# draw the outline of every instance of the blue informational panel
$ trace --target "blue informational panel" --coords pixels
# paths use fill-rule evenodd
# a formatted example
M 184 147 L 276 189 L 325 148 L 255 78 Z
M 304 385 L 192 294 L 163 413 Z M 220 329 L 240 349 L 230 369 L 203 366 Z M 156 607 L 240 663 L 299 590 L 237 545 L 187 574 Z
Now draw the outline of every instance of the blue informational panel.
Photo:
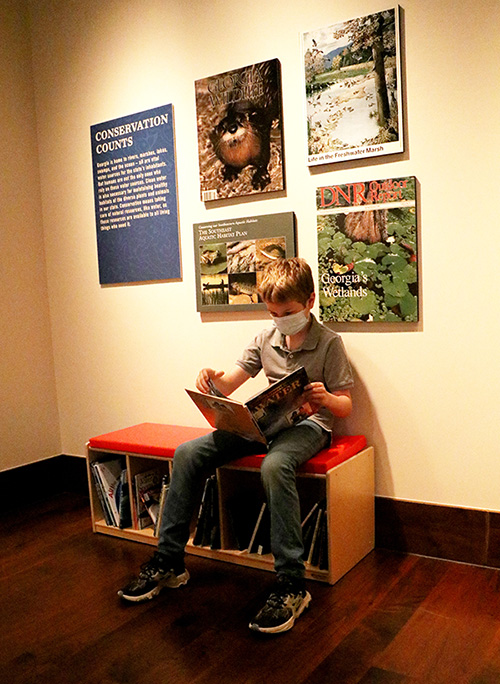
M 173 112 L 173 106 L 169 104 L 150 110 L 91 126 L 91 136 L 99 273 L 100 284 L 113 284 L 177 279 L 181 278 Z

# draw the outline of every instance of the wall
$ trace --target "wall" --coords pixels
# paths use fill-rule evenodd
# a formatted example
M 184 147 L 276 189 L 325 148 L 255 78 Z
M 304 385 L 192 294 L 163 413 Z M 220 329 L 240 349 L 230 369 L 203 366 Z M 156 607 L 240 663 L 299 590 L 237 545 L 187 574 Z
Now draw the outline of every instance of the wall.
M 500 47 L 499 8 L 495 1 L 407 0 L 404 4 L 404 44 L 408 124 L 406 153 L 392 157 L 338 164 L 308 171 L 304 159 L 304 122 L 301 85 L 300 32 L 383 8 L 372 0 L 354 0 L 337 7 L 326 1 L 290 0 L 286 7 L 258 0 L 237 9 L 227 1 L 182 4 L 157 0 L 136 3 L 126 0 L 65 2 L 53 0 L 31 2 L 33 55 L 49 296 L 63 452 L 82 454 L 87 437 L 142 421 L 203 425 L 204 421 L 182 391 L 193 383 L 200 365 L 226 368 L 264 321 L 262 314 L 200 315 L 195 312 L 192 230 L 194 222 L 292 210 L 297 214 L 299 253 L 315 265 L 315 188 L 319 185 L 415 174 L 420 184 L 422 321 L 410 327 L 339 325 L 357 375 L 356 410 L 344 429 L 365 432 L 377 448 L 377 492 L 383 496 L 500 511 L 500 463 L 497 430 L 500 385 L 497 343 L 500 325 L 495 309 L 499 291 L 497 275 L 496 206 L 499 145 L 493 131 L 498 122 L 497 54 Z M 102 288 L 98 281 L 89 132 L 90 125 L 171 102 L 175 109 L 183 274 L 182 282 Z M 262 200 L 232 201 L 207 208 L 199 201 L 194 79 L 277 56 L 282 62 L 287 180 L 287 196 Z M 239 391 L 245 396 L 261 385 L 259 380 Z
M 21 10 L 18 2 L 7 0 L 0 5 L 0 117 L 3 126 L 0 141 L 0 319 L 1 323 L 0 386 L 0 471 L 59 453 L 61 448 L 49 316 L 49 304 L 46 278 L 35 118 L 35 109 L 28 21 L 26 13 Z

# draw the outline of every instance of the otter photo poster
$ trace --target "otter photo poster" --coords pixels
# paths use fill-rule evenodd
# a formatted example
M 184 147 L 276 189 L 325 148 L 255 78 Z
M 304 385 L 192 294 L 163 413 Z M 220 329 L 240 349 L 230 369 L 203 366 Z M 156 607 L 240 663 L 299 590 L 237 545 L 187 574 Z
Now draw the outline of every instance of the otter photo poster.
M 173 108 L 171 104 L 91 126 L 91 138 L 99 275 L 100 284 L 117 284 L 179 279 L 181 275 L 173 117 Z
M 215 200 L 284 190 L 285 186 L 283 153 L 283 129 L 280 62 L 277 58 L 201 79 L 195 82 L 201 198 L 205 202 Z
M 317 192 L 318 265 L 320 317 L 321 321 L 418 322 L 419 307 L 418 298 L 418 276 L 417 183 L 414 176 L 319 187 Z
M 307 158 L 309 166 L 403 152 L 402 86 L 400 46 L 399 6 L 384 11 L 356 18 L 305 33 L 302 37 L 303 63 L 305 83 L 305 103 L 307 126 Z
M 201 312 L 228 311 L 242 311 L 266 308 L 259 299 L 257 291 L 265 266 L 280 258 L 296 256 L 295 217 L 293 212 L 274 214 L 200 223 L 194 225 L 194 242 L 197 303 L 197 310 Z

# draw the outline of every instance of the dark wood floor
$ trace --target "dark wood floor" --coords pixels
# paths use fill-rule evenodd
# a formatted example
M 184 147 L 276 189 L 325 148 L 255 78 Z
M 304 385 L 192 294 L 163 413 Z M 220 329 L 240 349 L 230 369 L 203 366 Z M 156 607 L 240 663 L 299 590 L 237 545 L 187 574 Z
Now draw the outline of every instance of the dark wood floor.
M 311 582 L 312 604 L 290 633 L 266 638 L 248 631 L 248 621 L 258 609 L 273 578 L 271 574 L 222 563 L 187 557 L 192 579 L 187 587 L 162 593 L 156 600 L 141 605 L 122 605 L 115 592 L 150 553 L 152 548 L 91 533 L 85 497 L 57 497 L 21 513 L 5 513 L 0 524 L 0 684 L 213 684 L 257 684 L 272 682 L 283 684 L 395 684 L 406 683 L 439 684 L 500 684 L 500 571 L 378 550 L 370 555 L 333 587 Z

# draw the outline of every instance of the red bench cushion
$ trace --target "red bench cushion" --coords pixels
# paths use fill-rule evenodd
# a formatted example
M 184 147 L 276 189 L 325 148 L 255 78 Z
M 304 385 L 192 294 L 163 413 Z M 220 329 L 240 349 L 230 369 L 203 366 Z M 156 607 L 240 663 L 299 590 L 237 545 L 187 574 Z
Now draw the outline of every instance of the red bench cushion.
M 333 467 L 339 465 L 365 448 L 367 441 L 364 435 L 334 437 L 330 447 L 324 449 L 310 459 L 299 468 L 300 472 L 320 474 L 324 474 Z M 243 457 L 230 463 L 233 466 L 259 468 L 266 454 L 257 454 Z
M 88 444 L 92 448 L 141 454 L 172 458 L 177 447 L 184 442 L 191 440 L 211 432 L 211 428 L 198 428 L 152 423 L 144 423 L 91 438 Z
M 172 458 L 177 447 L 182 443 L 209 433 L 212 429 L 198 428 L 150 423 L 143 423 L 137 425 L 91 438 L 88 443 L 91 448 Z M 300 468 L 301 472 L 322 474 L 345 461 L 363 449 L 367 443 L 366 438 L 362 435 L 335 437 L 330 447 L 321 451 Z M 232 466 L 259 468 L 265 455 L 265 453 L 256 455 L 246 456 L 232 462 Z

